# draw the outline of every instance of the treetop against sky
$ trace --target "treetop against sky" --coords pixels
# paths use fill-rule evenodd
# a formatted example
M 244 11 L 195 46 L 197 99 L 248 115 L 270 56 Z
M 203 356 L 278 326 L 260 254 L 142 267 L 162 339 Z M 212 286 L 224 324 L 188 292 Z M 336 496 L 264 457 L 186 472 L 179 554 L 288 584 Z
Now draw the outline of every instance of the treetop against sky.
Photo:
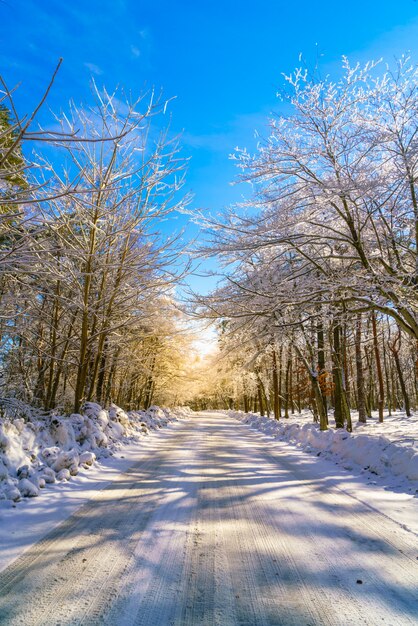
M 39 97 L 60 57 L 64 60 L 48 100 L 49 108 L 55 112 L 65 108 L 71 98 L 77 103 L 91 101 L 91 79 L 111 90 L 119 85 L 135 96 L 147 89 L 164 90 L 164 97 L 171 99 L 166 114 L 168 123 L 172 114 L 171 133 L 183 132 L 184 155 L 191 157 L 186 186 L 194 195 L 192 206 L 215 211 L 241 198 L 246 187 L 230 185 L 238 173 L 229 157 L 236 146 L 254 148 L 258 140 L 254 130 L 267 135 L 266 119 L 272 110 L 281 111 L 275 94 L 282 84 L 282 73 L 289 73 L 297 64 L 301 52 L 309 67 L 319 66 L 321 74 L 340 73 L 342 54 L 354 61 L 383 58 L 388 62 L 409 50 L 415 57 L 418 47 L 418 3 L 413 0 L 353 1 L 342 5 L 326 0 L 316 3 L 303 0 L 295 7 L 291 2 L 260 0 L 256 5 L 248 0 L 202 2 L 159 0 L 147 1 L 121 0 L 74 0 L 70 3 L 57 3 L 50 0 L 14 0 L 0 4 L 2 72 L 9 85 L 21 84 L 15 98 L 21 110 L 28 110 Z M 51 120 L 48 109 L 41 110 L 40 122 Z M 202 287 L 202 277 L 197 277 L 190 282 L 195 289 Z M 187 218 L 179 217 L 176 223 L 177 228 Z

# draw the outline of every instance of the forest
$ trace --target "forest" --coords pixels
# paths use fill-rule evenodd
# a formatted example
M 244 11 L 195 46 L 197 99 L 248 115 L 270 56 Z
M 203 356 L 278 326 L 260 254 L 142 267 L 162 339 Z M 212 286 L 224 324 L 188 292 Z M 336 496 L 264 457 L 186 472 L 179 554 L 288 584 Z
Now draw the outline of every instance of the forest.
M 98 0 L 64 2 L 22 0 L 0 3 L 3 58 L 0 69 L 0 626 L 245 626 L 417 626 L 418 613 L 418 1 L 333 3 L 221 2 Z
M 134 101 L 122 93 L 108 93 L 93 86 L 94 104 L 87 108 L 70 105 L 69 112 L 56 117 L 48 131 L 36 126 L 36 117 L 53 85 L 54 75 L 37 108 L 20 117 L 15 108 L 13 91 L 4 82 L 1 101 L 1 292 L 1 373 L 2 397 L 11 397 L 47 411 L 56 408 L 78 412 L 82 402 L 93 400 L 107 405 L 111 400 L 129 408 L 151 405 L 154 397 L 163 392 L 166 403 L 172 400 L 165 392 L 169 387 L 174 399 L 184 339 L 179 313 L 173 305 L 173 289 L 187 269 L 175 234 L 163 237 L 158 226 L 171 214 L 187 204 L 187 197 L 181 195 L 185 161 L 179 154 L 178 139 L 157 121 L 163 114 L 167 102 L 151 91 Z
M 238 148 L 232 156 L 239 171 L 237 182 L 251 188 L 248 199 L 216 216 L 207 211 L 188 211 L 201 230 L 197 242 L 187 246 L 181 235 L 160 228 L 171 214 L 186 212 L 190 197 L 184 190 L 187 161 L 181 150 L 181 139 L 160 123 L 168 106 L 162 95 L 149 91 L 135 101 L 121 92 L 111 93 L 93 86 L 94 104 L 85 108 L 71 104 L 67 112 L 55 116 L 50 129 L 37 126 L 37 116 L 52 88 L 59 64 L 36 109 L 21 116 L 16 109 L 14 89 L 2 81 L 1 112 L 1 391 L 2 403 L 22 402 L 45 410 L 79 411 L 84 402 L 115 403 L 128 409 L 147 408 L 153 403 L 188 403 L 194 408 L 235 408 L 283 418 L 308 407 L 323 431 L 327 429 L 330 409 L 337 427 L 351 429 L 351 410 L 357 411 L 360 423 L 377 410 L 381 422 L 385 414 L 403 408 L 408 416 L 418 403 L 417 358 L 418 203 L 417 192 L 418 69 L 407 56 L 390 69 L 379 62 L 353 66 L 344 58 L 340 79 L 321 78 L 302 66 L 284 79 L 280 112 L 269 120 L 269 135 L 260 139 L 255 153 Z M 185 305 L 177 290 L 193 266 L 191 259 L 216 258 L 220 264 L 218 288 L 208 294 L 193 293 Z M 210 358 L 199 360 L 190 350 L 191 337 L 187 317 L 216 324 L 218 349 Z
M 345 58 L 341 80 L 315 79 L 303 68 L 286 77 L 287 86 L 282 95 L 288 110 L 269 121 L 269 135 L 261 141 L 255 155 L 241 149 L 233 155 L 240 170 L 240 181 L 252 185 L 251 199 L 217 217 L 200 217 L 209 234 L 199 253 L 221 257 L 226 279 L 216 291 L 196 303 L 201 316 L 219 321 L 222 362 L 217 389 L 205 390 L 216 404 L 271 414 L 277 419 L 308 406 L 324 431 L 328 425 L 328 410 L 332 407 L 336 425 L 352 430 L 350 409 L 356 409 L 360 423 L 377 410 L 381 422 L 385 412 L 404 409 L 409 417 L 417 404 L 417 254 L 418 232 L 417 167 L 417 68 L 405 57 L 393 71 L 382 71 L 382 64 L 351 65 Z M 205 392 L 200 401 L 206 406 Z

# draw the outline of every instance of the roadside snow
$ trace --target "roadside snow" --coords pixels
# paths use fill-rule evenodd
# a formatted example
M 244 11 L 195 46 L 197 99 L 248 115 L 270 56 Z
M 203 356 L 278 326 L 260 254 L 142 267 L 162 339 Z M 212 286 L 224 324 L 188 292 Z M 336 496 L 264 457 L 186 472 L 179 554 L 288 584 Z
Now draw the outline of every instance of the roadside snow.
M 145 432 L 141 431 L 121 437 L 111 447 L 96 451 L 98 456 L 92 465 L 79 464 L 79 474 L 61 482 L 55 480 L 42 490 L 42 497 L 34 498 L 22 497 L 18 501 L 4 500 L 0 501 L 0 572 L 33 544 L 41 539 L 54 528 L 73 514 L 85 503 L 95 497 L 112 482 L 141 460 L 155 457 L 156 439 L 164 438 L 174 428 L 178 428 L 192 412 L 186 408 L 169 410 L 170 418 L 163 418 L 158 407 L 152 407 L 145 420 L 142 412 L 135 412 L 141 415 L 141 421 L 146 421 L 150 427 L 149 431 L 151 436 L 147 437 Z M 22 455 L 17 444 L 11 450 L 15 451 L 17 458 Z M 87 451 L 79 453 L 80 459 L 86 459 Z M 53 473 L 52 468 L 46 467 L 41 471 Z M 162 420 L 168 428 L 159 428 L 158 424 L 162 424 Z M 30 482 L 34 486 L 32 474 Z M 163 414 L 168 412 L 165 408 Z
M 7 624 L 98 624 L 115 626 L 181 624 L 254 625 L 273 624 L 354 626 L 359 624 L 402 626 L 417 624 L 418 537 L 411 534 L 418 529 L 418 499 L 409 494 L 391 492 L 367 483 L 367 476 L 353 477 L 349 472 L 302 450 L 249 428 L 223 413 L 206 412 L 174 423 L 143 440 L 125 473 L 118 476 L 109 485 L 18 559 L 0 577 L 0 622 Z M 74 487 L 81 475 L 65 485 L 54 485 L 44 497 L 33 500 L 24 499 L 16 506 L 27 511 L 26 536 L 21 534 L 22 542 L 36 541 L 40 515 L 29 516 L 53 494 Z M 16 530 L 13 516 L 0 534 L 0 555 L 3 547 L 11 554 L 6 534 L 15 542 Z M 53 501 L 57 510 L 69 503 L 67 497 Z M 119 453 L 102 464 L 114 463 Z M 81 489 L 78 498 L 87 496 Z M 50 517 L 57 513 L 51 506 Z
M 386 484 L 410 493 L 418 493 L 418 416 L 408 417 L 401 412 L 385 417 L 385 421 L 380 424 L 375 416 L 365 424 L 354 422 L 355 416 L 353 414 L 353 433 L 331 427 L 326 431 L 319 431 L 319 425 L 312 422 L 312 415 L 307 411 L 276 422 L 275 418 L 263 417 L 257 414 L 229 411 L 229 415 L 250 426 L 276 439 L 295 445 L 308 453 L 315 453 L 325 459 L 330 459 L 348 470 L 385 478 Z
M 140 441 L 151 431 L 167 426 L 171 422 L 188 415 L 190 411 L 184 408 L 168 409 L 152 406 L 146 411 L 133 411 L 127 412 L 113 404 L 106 410 L 96 403 L 88 402 L 83 405 L 82 414 L 73 414 L 69 416 L 45 415 L 29 407 L 11 403 L 3 407 L 6 416 L 0 419 L 0 508 L 5 501 L 19 502 L 22 497 L 37 497 L 48 484 L 68 481 L 82 470 L 88 470 L 98 458 L 102 460 L 111 456 L 125 444 Z

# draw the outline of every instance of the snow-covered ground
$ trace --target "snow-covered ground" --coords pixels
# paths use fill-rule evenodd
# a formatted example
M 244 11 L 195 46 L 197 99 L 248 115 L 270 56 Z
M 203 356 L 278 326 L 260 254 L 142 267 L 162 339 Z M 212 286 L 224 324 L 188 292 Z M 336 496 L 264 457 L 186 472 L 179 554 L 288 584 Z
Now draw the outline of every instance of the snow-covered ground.
M 97 459 L 101 460 L 113 455 L 124 444 L 134 441 L 138 442 L 151 431 L 166 426 L 172 421 L 189 414 L 190 410 L 182 408 L 169 409 L 152 406 L 146 411 L 126 411 L 113 404 L 106 410 L 96 403 L 86 401 L 80 414 L 72 414 L 68 416 L 43 415 L 30 407 L 18 404 L 6 405 L 6 416 L 0 420 L 0 500 L 20 501 L 22 497 L 37 497 L 46 485 L 69 480 L 83 469 L 88 470 Z
M 178 419 L 190 416 L 191 412 L 188 408 L 164 409 L 154 406 L 146 411 L 132 411 L 127 413 L 115 405 L 106 410 L 94 403 L 86 403 L 81 414 L 66 416 L 40 416 L 28 407 L 19 408 L 28 410 L 25 418 L 18 416 L 0 419 L 0 570 L 29 546 L 67 517 L 125 470 L 133 465 L 147 450 L 150 433 L 154 436 L 164 427 L 175 425 Z
M 408 417 L 402 412 L 397 412 L 390 416 L 385 416 L 384 422 L 380 424 L 376 414 L 364 424 L 357 421 L 353 413 L 353 432 L 350 433 L 343 429 L 334 429 L 331 421 L 328 431 L 319 431 L 319 425 L 312 422 L 312 414 L 308 411 L 276 421 L 273 417 L 262 417 L 258 414 L 230 411 L 229 415 L 277 440 L 284 441 L 296 446 L 304 451 L 333 461 L 348 470 L 364 474 L 367 480 L 373 483 L 385 484 L 388 488 L 418 494 L 418 415 Z
M 387 624 L 401 626 L 418 624 L 416 584 L 418 577 L 418 499 L 409 494 L 392 492 L 367 483 L 366 476 L 355 476 L 335 464 L 250 428 L 223 413 L 206 412 L 172 424 L 145 440 L 146 449 L 138 448 L 128 470 L 118 476 L 45 537 L 31 547 L 0 574 L 0 624 L 14 625 L 97 624 L 116 626 L 150 625 L 194 626 L 198 624 L 268 626 L 350 626 Z M 19 502 L 27 505 L 27 512 L 47 498 Z

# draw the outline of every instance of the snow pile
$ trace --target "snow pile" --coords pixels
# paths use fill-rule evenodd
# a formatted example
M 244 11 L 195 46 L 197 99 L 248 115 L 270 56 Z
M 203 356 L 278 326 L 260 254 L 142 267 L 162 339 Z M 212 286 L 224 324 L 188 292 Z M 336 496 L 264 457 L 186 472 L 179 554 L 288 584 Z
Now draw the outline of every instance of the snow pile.
M 353 434 L 341 429 L 330 428 L 326 431 L 320 431 L 318 424 L 312 423 L 312 417 L 307 411 L 301 415 L 277 421 L 273 418 L 263 417 L 257 414 L 230 411 L 229 415 L 250 426 L 270 436 L 296 445 L 306 452 L 312 453 L 341 463 L 345 469 L 366 471 L 382 477 L 395 477 L 418 483 L 418 416 L 407 417 L 401 412 L 385 417 L 385 421 L 380 424 L 375 416 L 365 424 L 353 421 Z
M 61 481 L 68 481 L 73 476 L 77 475 L 81 468 L 88 469 L 96 460 L 108 457 L 125 443 L 139 440 L 153 430 L 157 430 L 180 418 L 187 418 L 193 412 L 187 407 L 169 409 L 152 406 L 146 411 L 126 411 L 113 404 L 106 411 L 98 404 L 91 402 L 85 403 L 80 414 L 61 416 L 46 414 L 21 404 L 11 402 L 2 404 L 4 417 L 0 418 L 0 500 L 9 500 L 18 501 L 23 497 L 36 497 L 46 485 Z

